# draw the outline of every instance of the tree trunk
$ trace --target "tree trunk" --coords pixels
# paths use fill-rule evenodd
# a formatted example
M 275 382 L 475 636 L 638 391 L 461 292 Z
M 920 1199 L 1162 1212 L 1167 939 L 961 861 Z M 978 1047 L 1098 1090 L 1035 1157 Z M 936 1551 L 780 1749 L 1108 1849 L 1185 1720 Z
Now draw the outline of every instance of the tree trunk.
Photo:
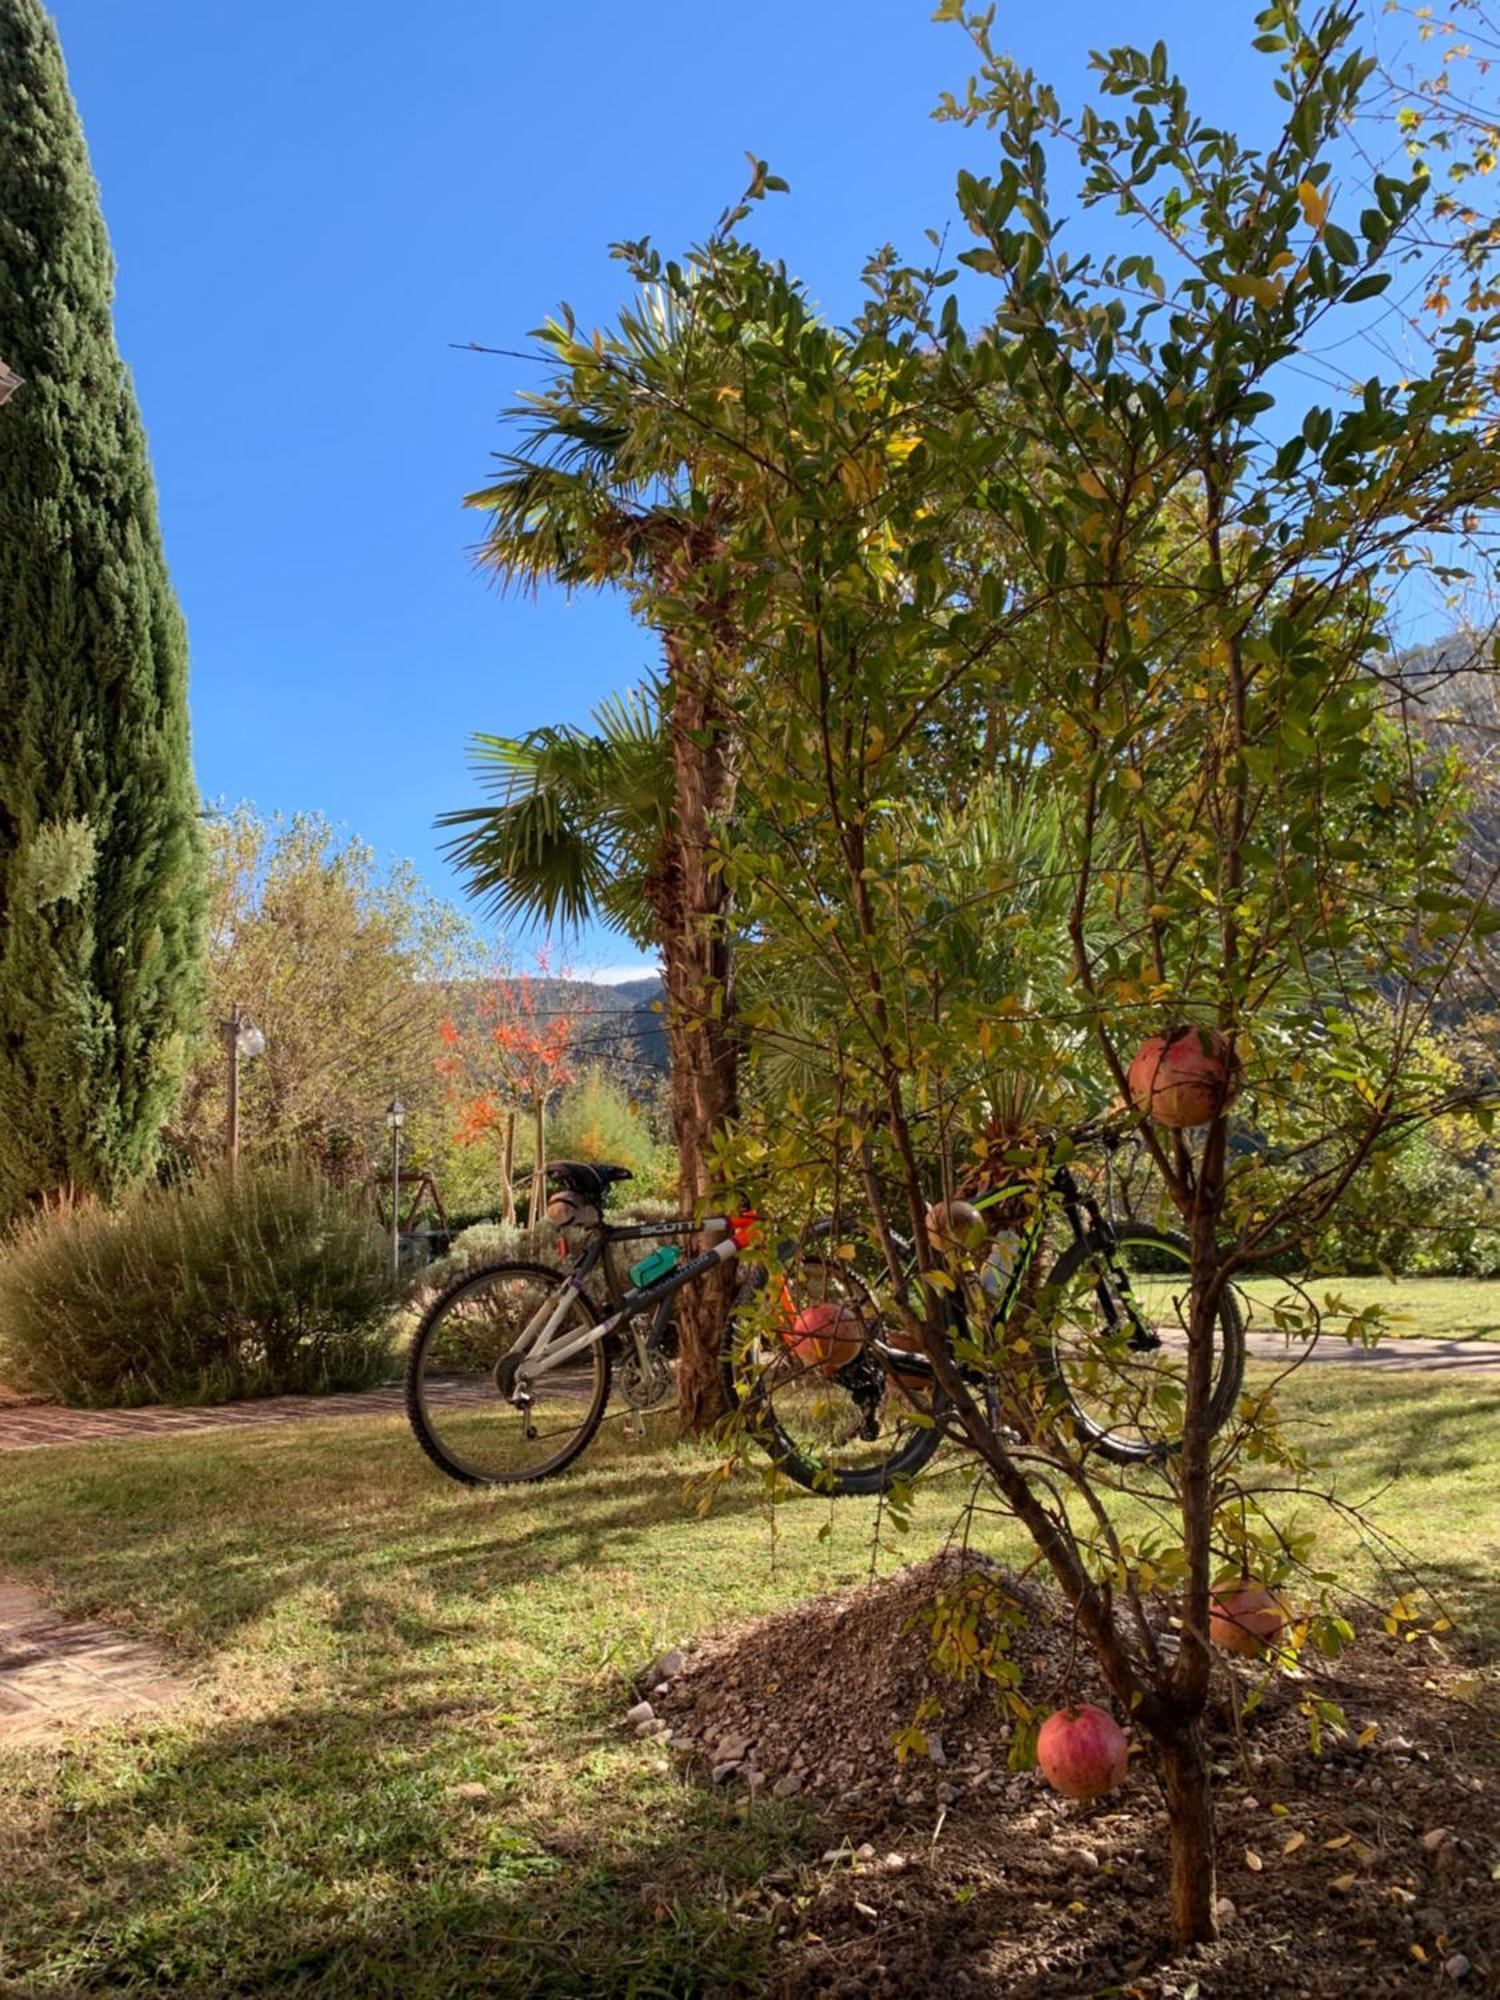
M 1159 1738 L 1165 1781 L 1171 1857 L 1171 1918 L 1174 1941 L 1183 1946 L 1216 1936 L 1214 1826 L 1211 1774 L 1201 1724 L 1214 1660 L 1208 1634 L 1215 1491 L 1208 1415 L 1221 1284 L 1217 1243 L 1217 1220 L 1221 1204 L 1225 1122 L 1221 1114 L 1206 1137 L 1189 1225 L 1191 1245 L 1191 1301 L 1188 1331 L 1189 1353 L 1182 1443 L 1178 1462 L 1179 1500 L 1187 1564 L 1178 1653 L 1171 1677 L 1176 1724 Z
M 546 1096 L 538 1092 L 534 1109 L 534 1159 L 527 1228 L 533 1232 L 538 1229 L 546 1209 Z
M 1210 1766 L 1200 1720 L 1194 1720 L 1179 1732 L 1158 1741 L 1164 1779 L 1170 1843 L 1170 1918 L 1173 1941 L 1181 1946 L 1213 1940 L 1217 1936 L 1214 1818 Z
M 714 829 L 727 816 L 733 800 L 734 777 L 728 721 L 717 699 L 711 665 L 686 658 L 668 641 L 671 695 L 670 726 L 676 810 L 674 852 L 654 889 L 662 930 L 673 1123 L 679 1161 L 681 1213 L 689 1216 L 727 1201 L 729 1193 L 715 1183 L 711 1161 L 716 1140 L 737 1110 L 737 1043 L 733 1020 L 728 888 L 715 862 Z M 678 1408 L 682 1430 L 699 1433 L 725 1411 L 719 1365 L 722 1328 L 736 1288 L 733 1266 L 724 1265 L 684 1291 L 678 1304 Z
M 501 1157 L 502 1205 L 501 1221 L 505 1227 L 515 1228 L 517 1220 L 514 1179 L 514 1161 L 517 1114 L 513 1106 L 506 1115 Z

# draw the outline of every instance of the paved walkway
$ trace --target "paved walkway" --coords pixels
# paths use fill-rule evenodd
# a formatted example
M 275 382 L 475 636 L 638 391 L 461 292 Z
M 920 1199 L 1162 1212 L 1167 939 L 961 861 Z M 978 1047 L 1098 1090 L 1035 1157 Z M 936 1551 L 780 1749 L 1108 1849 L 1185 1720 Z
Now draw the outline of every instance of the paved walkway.
M 0 1746 L 58 1735 L 94 1721 L 161 1709 L 190 1691 L 188 1682 L 171 1674 L 156 1649 L 100 1625 L 63 1618 L 24 1586 L 0 1582 Z
M 1309 1365 L 1352 1366 L 1373 1374 L 1409 1373 L 1442 1374 L 1487 1377 L 1500 1383 L 1500 1341 L 1459 1341 L 1417 1337 L 1388 1339 L 1372 1350 L 1326 1335 L 1315 1344 L 1307 1358 Z M 1247 1350 L 1251 1358 L 1286 1363 L 1299 1359 L 1303 1344 L 1271 1331 L 1252 1330 L 1247 1331 Z
M 211 1407 L 152 1406 L 115 1410 L 75 1410 L 53 1405 L 27 1405 L 0 1409 L 0 1451 L 133 1439 L 154 1439 L 181 1434 L 357 1416 L 400 1414 L 404 1407 L 400 1384 L 362 1392 L 315 1396 L 286 1396 Z
M 401 1385 L 388 1385 L 370 1391 L 322 1396 L 286 1396 L 204 1408 L 154 1406 L 128 1410 L 73 1410 L 47 1404 L 0 1409 L 0 1452 L 105 1441 L 148 1440 L 183 1434 L 359 1416 L 400 1414 L 404 1407 Z M 1376 1374 L 1414 1373 L 1489 1378 L 1500 1384 L 1500 1341 L 1448 1341 L 1426 1338 L 1391 1339 L 1370 1350 L 1325 1336 L 1308 1355 L 1308 1365 L 1354 1367 Z M 1251 1358 L 1285 1364 L 1298 1358 L 1300 1346 L 1271 1331 L 1251 1330 L 1246 1339 Z

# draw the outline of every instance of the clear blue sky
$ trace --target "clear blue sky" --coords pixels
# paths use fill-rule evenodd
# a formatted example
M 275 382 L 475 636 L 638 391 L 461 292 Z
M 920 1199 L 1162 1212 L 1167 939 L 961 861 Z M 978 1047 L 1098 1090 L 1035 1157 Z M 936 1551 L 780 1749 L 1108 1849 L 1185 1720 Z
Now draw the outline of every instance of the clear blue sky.
M 985 166 L 986 140 L 928 120 L 940 89 L 963 87 L 968 45 L 918 0 L 764 0 L 755 7 L 668 0 L 524 6 L 513 0 L 256 0 L 52 0 L 119 264 L 117 326 L 150 432 L 170 564 L 190 624 L 195 758 L 204 795 L 287 812 L 316 807 L 389 854 L 411 857 L 440 893 L 460 896 L 431 828 L 435 813 L 470 800 L 465 737 L 584 717 L 594 701 L 638 675 L 651 645 L 610 601 L 501 601 L 469 562 L 478 519 L 461 508 L 499 440 L 495 415 L 527 377 L 519 363 L 455 351 L 455 341 L 515 345 L 563 297 L 587 320 L 608 315 L 622 290 L 607 244 L 644 233 L 669 250 L 701 236 L 742 185 L 748 148 L 793 183 L 755 225 L 835 317 L 854 307 L 862 259 L 884 239 L 918 255 L 924 227 L 947 220 L 956 168 Z M 1070 0 L 1001 10 L 999 31 L 1016 53 L 1077 98 L 1092 45 L 1165 37 L 1208 111 L 1253 129 L 1265 116 L 1266 65 L 1247 53 L 1254 7 L 1236 0 Z M 630 962 L 630 946 L 593 936 L 574 951 L 577 968 Z

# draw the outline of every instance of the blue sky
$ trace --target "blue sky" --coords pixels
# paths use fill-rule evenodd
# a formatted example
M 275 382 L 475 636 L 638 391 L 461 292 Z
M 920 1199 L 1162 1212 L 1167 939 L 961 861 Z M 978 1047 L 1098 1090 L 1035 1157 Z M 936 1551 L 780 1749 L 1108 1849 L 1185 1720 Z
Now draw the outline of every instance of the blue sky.
M 192 634 L 194 750 L 204 795 L 285 812 L 318 808 L 389 855 L 411 857 L 439 893 L 461 896 L 431 827 L 436 812 L 471 801 L 465 737 L 575 718 L 641 672 L 651 644 L 609 600 L 500 600 L 468 557 L 478 522 L 460 500 L 485 477 L 499 410 L 528 379 L 519 363 L 457 351 L 452 342 L 515 345 L 563 297 L 587 320 L 607 316 L 622 294 L 609 242 L 646 233 L 668 250 L 701 236 L 743 183 L 748 148 L 793 183 L 755 225 L 834 317 L 854 307 L 863 257 L 885 239 L 918 255 L 924 227 L 946 221 L 957 167 L 984 168 L 986 141 L 928 120 L 939 90 L 963 86 L 967 44 L 909 0 L 765 0 L 756 7 L 660 0 L 521 7 L 512 0 L 359 0 L 52 0 L 119 264 L 117 324 L 151 437 L 169 558 Z M 1062 5 L 1000 8 L 1000 38 L 1076 99 L 1092 45 L 1163 38 L 1213 114 L 1252 130 L 1266 116 L 1267 66 L 1247 53 L 1254 7 L 1234 0 L 1066 0 Z M 601 933 L 574 947 L 576 969 L 630 964 L 633 949 Z

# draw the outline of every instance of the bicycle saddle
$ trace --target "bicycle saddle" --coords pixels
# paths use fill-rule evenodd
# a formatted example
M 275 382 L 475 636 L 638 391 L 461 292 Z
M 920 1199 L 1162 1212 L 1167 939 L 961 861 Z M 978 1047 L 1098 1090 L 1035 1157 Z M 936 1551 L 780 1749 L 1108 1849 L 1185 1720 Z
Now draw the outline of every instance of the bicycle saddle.
M 620 1165 L 563 1162 L 550 1163 L 547 1170 L 546 1180 L 580 1195 L 596 1200 L 602 1197 L 606 1187 L 612 1183 L 633 1179 L 632 1171 Z

